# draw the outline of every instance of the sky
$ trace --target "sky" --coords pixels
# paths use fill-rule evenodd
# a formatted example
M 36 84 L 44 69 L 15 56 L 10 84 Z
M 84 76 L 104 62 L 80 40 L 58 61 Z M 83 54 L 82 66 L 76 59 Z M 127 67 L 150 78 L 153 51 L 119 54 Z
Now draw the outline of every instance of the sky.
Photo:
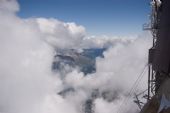
M 34 17 L 38 17 L 55 18 L 65 22 L 74 22 L 85 27 L 88 34 L 91 35 L 107 35 L 114 36 L 116 35 L 121 36 L 130 35 L 134 35 L 138 34 L 142 32 L 142 25 L 147 22 L 149 21 L 148 14 L 149 16 L 150 11 L 149 0 L 45 0 L 18 0 L 18 1 L 20 5 L 20 11 L 18 12 L 18 16 L 22 18 Z

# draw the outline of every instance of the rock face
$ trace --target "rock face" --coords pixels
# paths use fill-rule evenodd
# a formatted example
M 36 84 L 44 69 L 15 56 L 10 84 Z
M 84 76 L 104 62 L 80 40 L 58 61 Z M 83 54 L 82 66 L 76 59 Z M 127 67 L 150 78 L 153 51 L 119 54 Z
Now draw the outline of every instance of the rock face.
M 143 108 L 140 113 L 170 113 L 170 78 L 166 78 L 164 82 L 159 89 L 157 94 L 154 96 L 153 96 L 151 100 L 147 102 Z
M 56 56 L 55 54 L 54 61 L 52 67 L 53 71 L 59 72 L 62 73 L 66 73 L 72 71 L 72 69 L 78 69 L 86 75 L 92 73 L 96 72 L 96 58 L 99 57 L 104 57 L 103 54 L 103 52 L 107 49 L 103 48 L 94 48 L 90 49 L 84 49 L 81 51 L 80 51 L 73 49 L 62 50 L 56 51 Z

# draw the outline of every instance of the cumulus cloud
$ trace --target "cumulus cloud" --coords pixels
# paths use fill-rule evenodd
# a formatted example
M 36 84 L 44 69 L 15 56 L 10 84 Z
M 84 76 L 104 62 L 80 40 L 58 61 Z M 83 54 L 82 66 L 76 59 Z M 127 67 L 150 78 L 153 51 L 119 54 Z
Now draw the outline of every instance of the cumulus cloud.
M 0 0 L 0 56 L 0 112 L 5 113 L 79 113 L 84 113 L 84 107 L 89 101 L 94 105 L 93 109 L 95 113 L 107 113 L 118 112 L 120 106 L 124 99 L 128 98 L 127 94 L 133 83 L 137 78 L 137 76 L 147 61 L 147 50 L 150 45 L 150 39 L 144 35 L 140 37 L 131 38 L 131 37 L 124 38 L 118 37 L 86 37 L 85 27 L 71 23 L 67 23 L 51 18 L 50 19 L 44 18 L 34 18 L 22 19 L 15 15 L 18 10 L 19 12 L 19 4 L 14 0 Z M 109 48 L 104 54 L 104 58 L 97 58 L 96 73 L 85 76 L 84 74 L 75 70 L 67 74 L 63 77 L 51 71 L 51 67 L 56 50 L 56 49 L 85 48 L 105 48 L 105 47 Z M 128 109 L 122 113 L 135 113 L 137 109 L 132 109 L 135 105 L 130 103 L 132 100 L 130 96 L 130 100 L 123 107 Z M 146 86 L 140 86 L 139 90 Z M 62 94 L 66 92 L 66 94 Z
M 47 19 L 43 18 L 40 18 L 36 19 L 37 23 L 38 23 L 39 27 L 42 32 L 46 37 L 46 41 L 53 46 L 57 48 L 75 48 L 79 47 L 80 44 L 85 35 L 85 28 L 83 26 L 79 26 L 74 23 L 66 23 L 59 21 L 55 19 Z
M 151 41 L 149 37 L 141 38 L 139 37 L 125 44 L 125 43 L 120 42 L 119 44 L 117 41 L 116 46 L 111 47 L 109 50 L 104 53 L 104 58 L 98 58 L 97 61 L 97 72 L 88 76 L 83 76 L 83 74 L 75 71 L 67 75 L 65 79 L 65 83 L 68 85 L 73 87 L 78 90 L 78 91 L 83 89 L 84 93 L 85 91 L 87 95 L 90 98 L 92 92 L 96 89 L 98 90 L 100 96 L 98 96 L 99 98 L 95 100 L 94 104 L 96 105 L 95 110 L 96 113 L 102 113 L 100 112 L 107 113 L 118 112 L 120 108 L 121 103 L 124 103 L 124 99 L 128 101 L 123 105 L 121 109 L 126 109 L 123 111 L 121 110 L 121 113 L 136 113 L 138 110 L 137 106 L 132 102 L 133 100 L 133 95 L 128 94 L 135 81 L 136 80 L 146 64 L 147 64 L 147 51 L 150 46 Z M 139 87 L 135 90 L 138 91 L 144 91 L 147 86 L 146 85 L 147 78 L 146 74 L 148 74 L 144 72 L 145 76 L 139 85 Z
M 83 43 L 80 45 L 84 48 L 107 48 L 115 46 L 120 43 L 124 44 L 126 45 L 130 43 L 136 38 L 137 38 L 136 36 L 122 37 L 115 36 L 113 37 L 109 37 L 104 35 L 102 36 L 87 36 L 83 38 Z
M 52 48 L 43 41 L 37 29 L 38 27 L 33 26 L 26 22 L 11 14 L 3 15 L 2 16 L 0 12 L 0 19 L 1 17 L 0 26 L 0 57 L 1 55 L 0 62 L 0 111 L 7 113 L 14 113 L 33 112 L 34 107 L 38 105 L 46 95 L 48 93 L 51 86 L 51 80 L 49 76 L 51 72 L 50 68 L 53 56 L 53 52 Z M 10 11 L 8 5 L 13 4 L 14 1 L 4 1 L 3 3 L 5 8 Z M 10 10 L 13 11 L 13 9 Z
M 112 102 L 108 102 L 101 98 L 95 100 L 95 106 L 96 104 L 95 109 L 96 113 L 136 113 L 139 111 L 136 109 L 136 105 L 129 101 L 123 106 L 122 106 L 121 105 L 122 104 L 122 100 L 125 98 L 119 99 L 121 100 L 116 100 Z M 121 106 L 121 107 L 121 108 L 119 107 Z
M 15 1 L 17 0 L 1 0 L 0 3 L 0 9 L 2 14 L 2 12 L 9 13 L 17 13 L 15 12 L 19 11 L 19 4 Z

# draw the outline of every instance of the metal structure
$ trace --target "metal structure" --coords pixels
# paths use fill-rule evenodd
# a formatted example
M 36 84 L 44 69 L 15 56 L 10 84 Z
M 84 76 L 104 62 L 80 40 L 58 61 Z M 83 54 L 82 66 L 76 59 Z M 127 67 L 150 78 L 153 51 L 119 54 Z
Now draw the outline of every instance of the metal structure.
M 158 24 L 160 19 L 159 8 L 161 7 L 160 4 L 159 2 L 158 4 L 158 0 L 152 0 L 151 3 L 152 11 L 150 17 L 150 23 L 148 24 L 144 24 L 143 27 L 144 30 L 150 30 L 152 34 L 153 38 L 153 44 L 152 48 L 149 49 L 148 62 L 148 85 L 147 100 L 150 100 L 153 95 L 155 95 L 156 91 L 156 72 L 153 68 L 153 61 L 154 57 L 155 49 L 156 44 L 158 35 L 158 28 L 159 28 Z
M 150 16 L 149 14 L 150 20 L 150 22 L 143 25 L 143 30 L 147 30 L 151 31 L 152 36 L 153 40 L 153 44 L 151 48 L 149 49 L 148 60 L 148 84 L 147 95 L 145 91 L 141 93 L 137 94 L 135 94 L 135 101 L 134 101 L 138 106 L 141 110 L 144 105 L 144 104 L 139 98 L 140 96 L 140 99 L 142 94 L 143 96 L 141 97 L 147 99 L 148 102 L 154 94 L 155 96 L 156 90 L 156 72 L 153 68 L 153 61 L 154 57 L 155 49 L 156 44 L 158 35 L 158 23 L 160 19 L 159 12 L 160 3 L 158 3 L 158 0 L 151 0 L 151 8 L 152 10 Z
M 150 30 L 152 34 L 153 38 L 153 46 L 150 50 L 149 48 L 148 65 L 148 98 L 146 99 L 150 100 L 152 96 L 156 94 L 158 90 L 164 81 L 169 76 L 170 70 L 170 29 L 170 12 L 169 14 L 170 8 L 170 4 L 169 0 L 152 0 L 151 2 L 152 8 L 151 20 L 150 24 L 145 24 L 144 27 L 145 30 Z

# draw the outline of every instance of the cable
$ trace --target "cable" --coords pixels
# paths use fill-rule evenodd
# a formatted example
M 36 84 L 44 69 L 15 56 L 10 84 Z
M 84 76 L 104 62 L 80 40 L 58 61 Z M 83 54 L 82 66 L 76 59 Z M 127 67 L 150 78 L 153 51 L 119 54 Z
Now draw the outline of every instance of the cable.
M 119 108 L 117 113 L 120 113 L 121 111 L 122 109 L 123 111 L 122 107 L 125 103 L 126 105 L 126 103 L 133 92 L 134 92 L 138 85 L 140 80 L 143 78 L 145 71 L 145 70 L 148 65 L 147 63 L 142 70 L 142 71 L 139 75 L 137 79 L 132 86 L 132 87 L 129 92 L 127 96 L 128 97 L 124 99 L 121 104 Z

